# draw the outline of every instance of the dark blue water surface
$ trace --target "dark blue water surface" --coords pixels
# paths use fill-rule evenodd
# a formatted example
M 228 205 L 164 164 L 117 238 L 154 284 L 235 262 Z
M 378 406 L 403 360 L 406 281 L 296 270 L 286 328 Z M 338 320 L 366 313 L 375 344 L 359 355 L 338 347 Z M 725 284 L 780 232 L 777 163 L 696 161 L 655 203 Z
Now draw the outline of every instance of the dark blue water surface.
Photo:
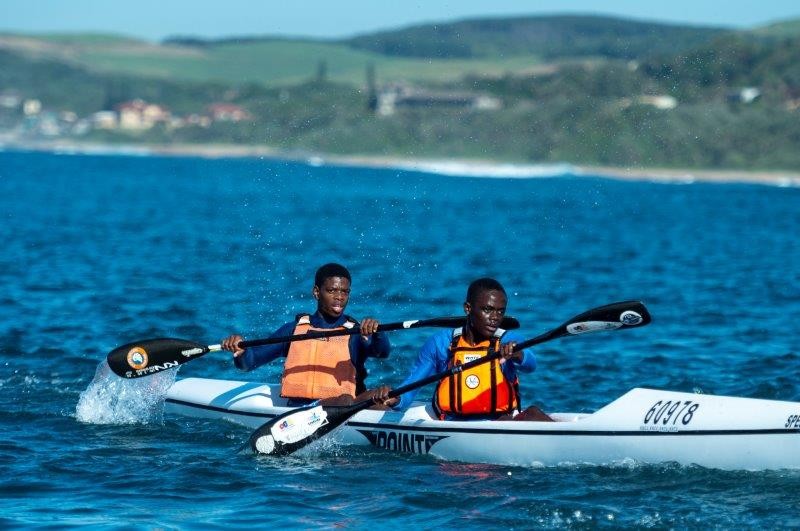
M 340 261 L 352 269 L 354 290 L 348 313 L 393 321 L 460 314 L 467 284 L 478 276 L 495 276 L 510 292 L 509 313 L 522 321 L 524 334 L 534 336 L 589 308 L 622 299 L 643 299 L 655 317 L 651 326 L 637 330 L 563 339 L 538 347 L 539 370 L 521 380 L 525 401 L 551 411 L 592 411 L 635 386 L 800 401 L 800 244 L 800 189 L 750 185 L 691 184 L 675 185 L 568 176 L 528 179 L 457 177 L 392 170 L 321 166 L 266 160 L 64 155 L 0 152 L 0 527 L 85 525 L 117 528 L 388 527 L 528 528 L 533 527 L 800 527 L 800 471 L 728 472 L 667 464 L 522 468 L 440 462 L 433 458 L 333 447 L 310 457 L 277 460 L 236 453 L 250 430 L 229 424 L 163 417 L 160 400 L 169 381 L 114 382 L 109 375 L 88 396 L 99 364 L 111 348 L 139 338 L 175 336 L 212 344 L 233 331 L 260 338 L 295 314 L 315 308 L 310 293 L 314 269 L 326 261 Z M 370 382 L 400 383 L 429 329 L 392 333 L 394 352 L 388 360 L 372 362 Z M 277 363 L 246 375 L 235 370 L 226 355 L 211 354 L 181 367 L 179 375 L 276 381 L 282 367 Z

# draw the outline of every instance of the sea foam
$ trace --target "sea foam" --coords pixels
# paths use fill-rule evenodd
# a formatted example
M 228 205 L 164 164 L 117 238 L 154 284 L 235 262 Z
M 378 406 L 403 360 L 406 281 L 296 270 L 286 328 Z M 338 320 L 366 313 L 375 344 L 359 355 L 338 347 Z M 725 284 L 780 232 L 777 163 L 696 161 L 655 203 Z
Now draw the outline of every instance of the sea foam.
M 390 165 L 398 169 L 452 176 L 512 178 L 556 177 L 570 175 L 576 175 L 576 168 L 569 164 L 564 163 L 558 164 L 544 164 L 534 165 L 451 161 L 444 160 L 438 161 L 400 162 Z

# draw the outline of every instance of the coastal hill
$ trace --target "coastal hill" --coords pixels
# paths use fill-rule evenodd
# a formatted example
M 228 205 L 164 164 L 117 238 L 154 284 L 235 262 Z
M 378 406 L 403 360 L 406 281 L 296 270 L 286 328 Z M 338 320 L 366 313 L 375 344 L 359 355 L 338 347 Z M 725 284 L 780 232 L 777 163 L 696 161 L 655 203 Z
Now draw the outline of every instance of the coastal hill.
M 595 58 L 618 59 L 636 59 L 661 52 L 677 53 L 700 45 L 729 30 L 718 28 L 690 27 L 593 16 L 551 16 L 504 19 L 477 19 L 445 24 L 414 26 L 389 32 L 372 33 L 339 40 L 277 38 L 268 36 L 239 36 L 221 39 L 202 39 L 191 37 L 171 37 L 160 43 L 152 43 L 123 36 L 98 34 L 0 35 L 0 48 L 20 53 L 29 57 L 64 62 L 93 72 L 186 81 L 238 83 L 253 82 L 269 86 L 283 86 L 307 80 L 323 63 L 329 80 L 363 86 L 365 66 L 371 63 L 383 79 L 429 82 L 453 81 L 471 73 L 494 75 L 527 71 L 545 63 L 562 60 Z
M 355 37 L 343 41 L 350 46 L 388 56 L 455 59 L 494 58 L 534 54 L 547 61 L 572 57 L 601 57 L 621 59 L 635 59 L 655 53 L 678 52 L 706 43 L 713 37 L 728 30 L 721 28 L 681 26 L 599 16 L 542 16 L 506 18 L 472 19 L 452 23 L 419 25 L 392 31 L 380 32 Z
M 13 144 L 56 139 L 89 142 L 222 144 L 265 147 L 296 152 L 409 157 L 452 157 L 534 163 L 561 162 L 597 165 L 800 170 L 800 63 L 800 21 L 785 21 L 749 30 L 668 25 L 605 17 L 554 16 L 472 20 L 416 26 L 337 40 L 292 39 L 250 36 L 211 40 L 177 36 L 156 44 L 117 35 L 0 35 L 0 141 Z

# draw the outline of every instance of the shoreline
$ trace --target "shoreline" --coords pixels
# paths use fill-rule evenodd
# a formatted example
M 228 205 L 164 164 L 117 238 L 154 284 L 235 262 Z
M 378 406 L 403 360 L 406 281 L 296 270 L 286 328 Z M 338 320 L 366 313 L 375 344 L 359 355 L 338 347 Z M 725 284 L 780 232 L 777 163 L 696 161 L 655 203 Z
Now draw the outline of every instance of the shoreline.
M 305 163 L 313 166 L 328 165 L 407 170 L 457 176 L 468 176 L 506 178 L 556 177 L 566 175 L 677 184 L 690 184 L 696 182 L 761 184 L 782 187 L 800 187 L 800 171 L 717 169 L 691 168 L 624 167 L 587 165 L 567 163 L 527 163 L 506 162 L 486 159 L 430 158 L 413 159 L 389 155 L 344 155 L 315 153 L 302 150 L 281 150 L 264 146 L 213 144 L 185 144 L 163 145 L 131 144 L 97 144 L 57 141 L 42 141 L 33 143 L 0 143 L 0 151 L 12 150 L 45 152 L 58 154 L 188 156 L 204 158 L 266 158 Z

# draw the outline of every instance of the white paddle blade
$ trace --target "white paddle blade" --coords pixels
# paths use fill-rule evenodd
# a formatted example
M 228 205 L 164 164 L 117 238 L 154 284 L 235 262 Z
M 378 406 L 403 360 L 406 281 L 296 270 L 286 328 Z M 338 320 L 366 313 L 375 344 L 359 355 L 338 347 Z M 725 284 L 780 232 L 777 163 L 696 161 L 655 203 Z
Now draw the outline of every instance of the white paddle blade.
M 270 432 L 275 441 L 285 444 L 293 443 L 304 439 L 314 434 L 319 428 L 327 423 L 327 413 L 320 405 L 313 408 L 301 410 L 291 415 L 287 416 L 270 428 Z

